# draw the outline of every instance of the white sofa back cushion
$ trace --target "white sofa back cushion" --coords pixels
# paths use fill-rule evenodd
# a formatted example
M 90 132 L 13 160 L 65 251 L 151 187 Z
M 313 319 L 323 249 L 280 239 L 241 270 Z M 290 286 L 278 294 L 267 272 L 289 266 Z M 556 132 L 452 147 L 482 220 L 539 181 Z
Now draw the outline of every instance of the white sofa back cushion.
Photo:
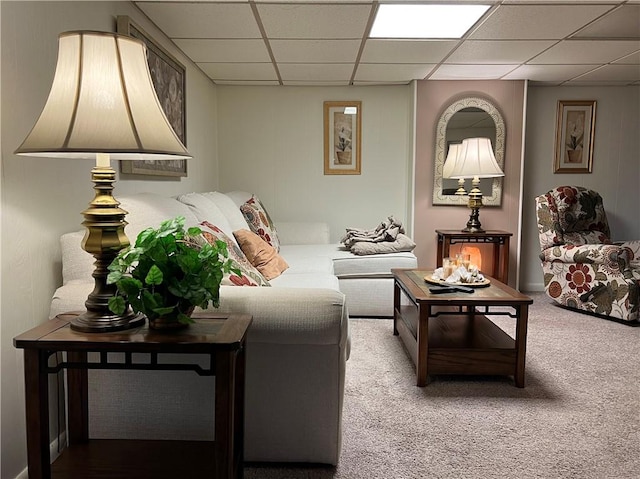
M 241 229 L 249 229 L 249 226 L 239 208 L 229 196 L 219 192 L 208 192 L 202 194 L 212 201 L 226 217 L 231 228 L 232 228 L 232 232 Z
M 80 230 L 62 235 L 60 239 L 62 258 L 62 264 L 63 286 L 74 280 L 90 280 L 94 268 L 93 264 L 95 259 L 92 255 L 81 249 L 81 243 L 86 230 Z
M 124 231 L 132 244 L 134 243 L 139 233 L 145 229 L 150 227 L 157 228 L 161 222 L 179 216 L 184 216 L 186 227 L 195 226 L 199 224 L 198 218 L 193 213 L 188 206 L 177 201 L 173 198 L 152 193 L 141 193 L 119 198 L 122 208 L 129 213 L 125 218 L 128 224 Z
M 189 193 L 175 197 L 180 202 L 188 205 L 193 214 L 197 217 L 199 222 L 206 221 L 214 225 L 235 241 L 233 234 L 234 229 L 232 228 L 228 219 L 225 214 L 209 195 L 200 193 Z
M 253 196 L 253 194 L 248 192 L 237 190 L 225 193 L 225 195 L 229 198 L 235 203 L 238 208 L 241 206 Z

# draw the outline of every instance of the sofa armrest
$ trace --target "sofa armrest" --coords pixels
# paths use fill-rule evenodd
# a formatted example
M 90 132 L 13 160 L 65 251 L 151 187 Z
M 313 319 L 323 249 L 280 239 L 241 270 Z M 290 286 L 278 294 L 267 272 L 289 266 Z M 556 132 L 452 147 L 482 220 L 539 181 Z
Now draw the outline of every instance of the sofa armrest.
M 282 344 L 335 345 L 341 348 L 347 346 L 348 332 L 348 316 L 344 294 L 334 290 L 317 288 L 257 287 L 221 286 L 220 295 L 220 307 L 210 311 L 222 313 L 252 314 L 253 320 L 249 333 L 249 339 L 253 342 Z M 93 281 L 72 281 L 57 289 L 54 294 L 50 312 L 50 319 L 63 312 L 84 310 L 84 302 L 94 286 Z
M 223 313 L 232 313 L 252 314 L 253 322 L 249 332 L 249 337 L 252 342 L 285 344 L 332 345 L 344 346 L 347 342 L 348 330 L 348 317 L 344 293 L 329 289 L 311 288 L 222 286 L 220 293 L 220 306 L 216 311 Z
M 616 265 L 622 271 L 628 268 L 631 260 L 631 249 L 614 244 L 601 244 L 569 245 L 557 245 L 543 250 L 540 254 L 540 259 L 544 262 L 556 262 L 572 264 L 578 263 L 589 264 L 605 264 Z
M 275 225 L 279 240 L 283 244 L 290 245 L 329 244 L 330 237 L 328 224 L 323 222 L 276 222 Z

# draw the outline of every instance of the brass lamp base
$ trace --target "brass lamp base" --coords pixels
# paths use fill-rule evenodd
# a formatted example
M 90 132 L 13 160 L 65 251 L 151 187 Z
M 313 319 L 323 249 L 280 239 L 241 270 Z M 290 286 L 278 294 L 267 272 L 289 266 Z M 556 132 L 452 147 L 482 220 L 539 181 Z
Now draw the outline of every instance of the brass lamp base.
M 139 327 L 145 324 L 146 316 L 142 314 L 138 314 L 131 312 L 130 316 L 125 316 L 111 315 L 111 317 L 97 314 L 88 311 L 74 318 L 70 324 L 71 329 L 82 332 L 94 333 L 120 331 Z
M 481 226 L 479 218 L 479 209 L 483 206 L 482 199 L 482 193 L 478 187 L 479 181 L 478 179 L 474 178 L 473 183 L 473 188 L 469 194 L 468 206 L 471 211 L 469 220 L 462 232 L 470 232 L 475 233 L 486 231 Z
M 129 242 L 123 229 L 127 224 L 124 218 L 127 212 L 119 207 L 120 203 L 112 196 L 113 184 L 115 180 L 115 171 L 109 166 L 97 166 L 92 169 L 92 178 L 96 194 L 89 206 L 83 213 L 85 219 L 82 224 L 88 229 L 82 242 L 83 249 L 95 257 L 95 268 L 92 275 L 95 281 L 95 288 L 89 295 L 85 303 L 87 311 L 71 321 L 71 329 L 86 332 L 104 332 L 124 330 L 141 326 L 147 318 L 143 315 L 134 313 L 129 307 L 122 316 L 114 314 L 108 307 L 109 299 L 116 294 L 116 286 L 107 284 L 108 267 L 120 250 L 128 246 Z
M 466 227 L 461 231 L 466 232 L 470 232 L 474 233 L 481 232 L 486 232 L 482 228 L 479 219 L 479 209 L 480 208 L 476 207 L 471 208 L 471 212 L 469 220 L 466 225 Z

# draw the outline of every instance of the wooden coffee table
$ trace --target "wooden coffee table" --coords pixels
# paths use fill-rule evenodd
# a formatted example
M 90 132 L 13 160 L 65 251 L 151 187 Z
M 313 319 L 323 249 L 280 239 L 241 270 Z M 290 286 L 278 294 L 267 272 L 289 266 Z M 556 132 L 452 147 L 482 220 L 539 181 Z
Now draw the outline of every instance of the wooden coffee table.
M 400 336 L 416 367 L 417 386 L 427 386 L 428 375 L 442 374 L 481 375 L 513 375 L 516 387 L 525 387 L 525 361 L 528 309 L 534 300 L 491 277 L 489 286 L 475 288 L 473 293 L 458 292 L 434 294 L 429 291 L 430 284 L 423 279 L 431 276 L 432 271 L 392 269 L 394 280 L 394 334 Z M 489 319 L 487 316 L 507 316 L 516 320 L 515 340 Z M 401 303 L 403 294 L 410 300 L 409 306 Z

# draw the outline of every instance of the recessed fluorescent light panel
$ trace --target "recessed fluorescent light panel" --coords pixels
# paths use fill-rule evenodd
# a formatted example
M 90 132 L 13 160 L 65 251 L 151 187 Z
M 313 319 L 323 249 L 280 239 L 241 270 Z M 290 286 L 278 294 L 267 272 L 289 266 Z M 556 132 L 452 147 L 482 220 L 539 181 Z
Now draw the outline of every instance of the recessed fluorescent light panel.
M 490 7 L 489 5 L 467 5 L 453 4 L 443 5 L 429 4 L 419 5 L 381 4 L 379 8 L 370 34 L 370 38 L 461 38 L 478 20 Z

